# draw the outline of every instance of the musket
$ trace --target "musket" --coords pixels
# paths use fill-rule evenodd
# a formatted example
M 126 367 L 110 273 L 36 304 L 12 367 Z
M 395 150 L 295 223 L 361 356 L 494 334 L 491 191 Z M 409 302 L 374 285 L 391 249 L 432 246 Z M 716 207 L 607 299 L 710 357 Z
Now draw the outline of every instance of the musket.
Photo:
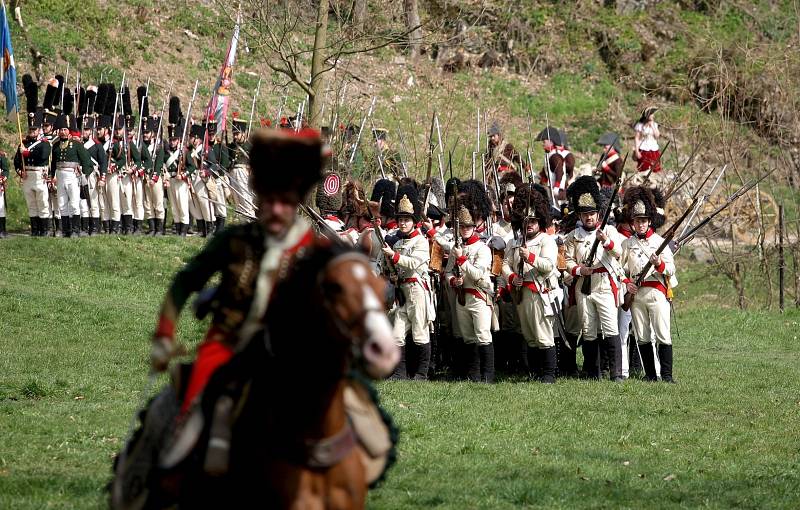
M 159 119 L 158 127 L 155 135 L 157 143 L 162 143 L 162 136 L 163 118 L 166 111 L 166 108 L 172 88 L 172 82 L 170 82 L 164 99 L 162 102 L 162 108 L 160 112 Z M 157 151 L 156 143 L 154 144 L 153 157 Z
M 404 158 L 403 153 L 407 153 L 409 152 L 405 143 L 405 137 L 398 117 L 398 122 L 397 127 L 399 140 L 401 145 L 401 151 L 398 151 L 398 156 L 400 160 L 400 164 L 403 171 L 403 176 L 408 178 L 408 173 L 407 164 Z M 395 108 L 395 115 L 397 118 L 397 113 Z M 416 156 L 415 159 L 416 162 Z
M 343 247 L 350 247 L 339 235 L 332 227 L 330 227 L 320 215 L 310 207 L 303 203 L 300 203 L 300 208 L 310 219 L 316 223 L 320 230 L 330 241 Z
M 115 104 L 113 113 L 111 130 L 109 134 L 109 147 L 107 151 L 107 158 L 109 162 L 109 165 L 114 165 L 114 168 L 116 168 L 116 164 L 112 161 L 112 152 L 114 143 L 114 139 L 116 127 L 117 115 L 119 104 L 120 95 L 116 93 L 115 98 Z M 124 83 L 125 76 L 125 72 L 123 72 L 122 83 Z
M 435 114 L 435 118 L 437 134 L 438 139 L 439 153 L 437 159 L 439 167 L 440 178 L 443 188 L 445 184 L 443 162 L 442 158 L 443 154 L 443 146 L 440 125 L 438 115 Z
M 247 132 L 247 137 L 249 138 L 251 131 L 252 122 L 255 111 L 256 100 L 259 94 L 261 81 L 261 76 L 259 79 L 256 90 L 254 94 L 253 99 L 251 105 L 250 116 L 249 116 Z
M 454 247 L 460 248 L 462 244 L 461 239 L 460 228 L 458 216 L 459 204 L 458 192 L 453 194 L 453 209 L 451 215 L 452 226 L 454 234 Z M 463 285 L 455 288 L 455 292 L 457 297 L 457 302 L 462 306 L 466 306 L 466 294 Z M 455 278 L 461 278 L 461 270 L 459 264 L 453 262 L 453 274 Z M 453 257 L 452 252 L 449 257 Z
M 187 150 L 186 147 L 187 136 L 189 124 L 191 121 L 191 110 L 196 96 L 199 80 L 196 80 L 190 102 L 187 111 L 187 115 L 185 116 L 184 129 L 181 138 L 180 146 L 181 154 L 176 169 L 178 174 L 182 173 L 185 168 Z M 189 187 L 191 192 L 191 184 Z
M 623 160 L 622 169 L 616 179 L 615 187 L 611 197 L 607 204 L 602 221 L 596 232 L 598 233 L 604 229 L 607 223 L 614 205 L 614 202 L 619 192 L 621 185 L 621 178 L 628 155 L 627 152 Z M 588 268 L 592 267 L 600 241 L 596 234 L 594 242 L 590 251 L 583 265 Z M 585 295 L 591 295 L 591 274 L 583 277 L 581 288 L 581 292 Z
M 428 205 L 430 197 L 430 193 L 432 185 L 432 165 L 434 146 L 434 138 L 433 140 L 436 116 L 436 112 L 434 111 L 431 122 L 429 137 L 428 152 L 427 165 L 426 178 L 423 184 L 425 187 L 422 212 L 423 216 L 427 214 Z
M 713 218 L 732 204 L 736 200 L 758 184 L 775 171 L 775 169 L 772 169 L 759 178 L 754 179 L 749 183 L 743 186 L 737 191 L 728 197 L 725 202 L 716 209 L 708 216 L 701 221 L 698 225 L 690 229 L 678 238 L 675 242 L 678 247 L 678 249 L 690 241 L 696 233 L 698 231 L 710 222 Z
M 553 186 L 551 173 L 552 173 L 549 160 L 549 153 L 544 153 L 545 167 L 545 171 L 547 179 L 549 193 L 551 197 L 554 207 L 558 209 L 558 203 L 554 187 Z M 546 125 L 546 131 L 548 135 L 550 135 L 549 124 L 547 113 L 545 113 Z
M 288 97 L 285 93 L 281 100 L 277 114 L 276 120 L 276 124 L 280 123 L 281 116 L 286 103 L 288 101 Z
M 147 78 L 146 88 L 145 95 L 141 98 L 140 113 L 138 120 L 139 125 L 137 129 L 135 145 L 142 147 L 142 139 L 142 117 L 144 112 L 144 108 L 145 100 L 149 101 L 149 95 L 150 77 Z
M 61 88 L 60 105 L 62 111 L 63 111 L 64 105 L 64 92 L 67 86 L 69 75 L 70 65 L 68 61 L 67 64 L 64 80 L 64 83 L 61 84 Z
M 476 174 L 476 161 L 477 155 L 478 153 L 473 151 L 472 154 L 472 164 L 471 177 L 474 181 Z
M 349 167 L 353 164 L 358 147 L 362 136 L 363 130 L 367 120 L 371 117 L 375 103 L 376 103 L 377 96 L 373 96 L 370 106 L 361 124 L 357 138 L 353 146 L 352 152 L 349 159 Z
M 695 207 L 699 200 L 699 197 L 695 197 L 692 203 L 683 213 L 670 227 L 664 234 L 662 242 L 654 253 L 654 255 L 659 256 L 672 240 L 677 232 L 677 229 Z M 640 288 L 648 275 L 653 265 L 649 259 L 638 275 L 635 282 L 636 287 Z M 628 311 L 632 304 L 636 294 L 627 292 L 621 307 L 624 311 Z
M 703 204 L 707 202 L 709 196 L 713 195 L 716 188 L 727 168 L 727 164 L 723 166 L 723 167 L 709 192 L 704 194 L 702 198 L 692 212 L 692 213 L 686 222 L 683 229 L 678 237 L 680 237 L 687 231 L 690 226 L 692 221 L 696 215 L 699 211 Z M 705 182 L 698 188 L 698 191 L 701 190 Z
M 377 157 L 380 172 L 383 179 L 387 179 L 383 163 L 382 149 L 378 140 L 375 134 L 375 129 L 374 122 L 370 118 L 371 127 L 373 134 L 373 138 L 375 138 Z

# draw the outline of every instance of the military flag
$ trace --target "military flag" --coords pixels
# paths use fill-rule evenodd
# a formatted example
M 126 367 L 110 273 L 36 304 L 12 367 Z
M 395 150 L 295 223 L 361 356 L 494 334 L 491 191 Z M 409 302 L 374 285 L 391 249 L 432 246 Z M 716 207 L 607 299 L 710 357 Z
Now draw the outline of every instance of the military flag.
M 232 71 L 235 60 L 239 37 L 240 25 L 240 17 L 238 14 L 232 37 L 227 50 L 226 56 L 224 61 L 210 101 L 207 110 L 207 116 L 208 120 L 216 120 L 218 132 L 223 132 L 226 128 L 226 119 L 230 96 L 230 89 L 232 82 Z
M 2 55 L 2 65 L 0 65 L 0 84 L 6 99 L 6 109 L 8 114 L 18 109 L 18 103 L 16 87 L 16 69 L 14 60 L 11 36 L 4 2 L 2 2 L 2 10 L 0 14 L 0 52 Z

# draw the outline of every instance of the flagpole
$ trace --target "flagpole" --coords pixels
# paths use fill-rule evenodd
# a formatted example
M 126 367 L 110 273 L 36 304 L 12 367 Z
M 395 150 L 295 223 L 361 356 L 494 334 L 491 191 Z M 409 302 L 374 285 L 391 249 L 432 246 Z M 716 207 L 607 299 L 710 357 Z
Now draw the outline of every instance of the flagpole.
M 17 121 L 19 138 L 20 142 L 20 159 L 22 163 L 22 173 L 21 177 L 26 174 L 25 159 L 23 154 L 24 148 L 23 144 L 23 140 L 21 132 L 21 125 L 19 113 L 19 105 L 17 105 L 16 112 Z

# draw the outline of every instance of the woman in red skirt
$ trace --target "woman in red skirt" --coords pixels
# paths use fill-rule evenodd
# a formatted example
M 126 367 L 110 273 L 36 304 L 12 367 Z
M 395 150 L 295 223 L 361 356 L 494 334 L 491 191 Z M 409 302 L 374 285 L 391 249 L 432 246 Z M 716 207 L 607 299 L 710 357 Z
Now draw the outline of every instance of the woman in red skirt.
M 637 163 L 637 172 L 647 172 L 652 168 L 653 173 L 657 173 L 661 171 L 661 157 L 659 149 L 658 140 L 660 134 L 658 125 L 654 119 L 654 115 L 659 108 L 654 107 L 648 107 L 643 110 L 640 118 L 634 126 L 635 136 L 635 147 L 634 158 Z

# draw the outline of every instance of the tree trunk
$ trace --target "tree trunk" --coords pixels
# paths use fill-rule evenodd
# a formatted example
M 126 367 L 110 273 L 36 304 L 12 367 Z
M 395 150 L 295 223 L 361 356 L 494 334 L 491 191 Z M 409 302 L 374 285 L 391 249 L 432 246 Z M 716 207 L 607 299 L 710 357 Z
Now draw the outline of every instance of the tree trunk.
M 323 69 L 325 64 L 323 52 L 327 44 L 327 28 L 328 22 L 329 0 L 319 0 L 314 42 L 314 51 L 312 57 L 310 86 L 312 91 L 309 95 L 308 115 L 307 116 L 310 127 L 319 127 L 321 120 L 321 112 L 324 99 L 323 74 Z
M 364 23 L 366 15 L 367 0 L 354 0 L 353 11 L 352 19 L 353 27 L 356 33 L 363 33 L 364 29 Z
M 404 0 L 404 8 L 406 19 L 406 27 L 409 32 L 408 38 L 409 44 L 409 55 L 411 58 L 415 58 L 419 55 L 422 38 L 422 32 L 418 8 L 418 4 L 417 0 Z

